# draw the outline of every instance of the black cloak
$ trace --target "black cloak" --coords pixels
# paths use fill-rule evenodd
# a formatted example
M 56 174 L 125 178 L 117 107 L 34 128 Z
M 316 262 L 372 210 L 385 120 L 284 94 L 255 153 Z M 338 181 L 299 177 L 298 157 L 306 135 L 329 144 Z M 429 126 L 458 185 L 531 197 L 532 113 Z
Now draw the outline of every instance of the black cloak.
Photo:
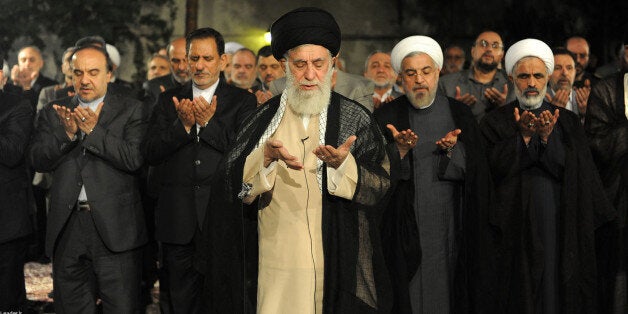
M 499 313 L 536 313 L 536 301 L 540 294 L 539 283 L 543 269 L 543 249 L 539 239 L 534 236 L 534 209 L 524 206 L 527 186 L 522 183 L 522 172 L 521 157 L 518 152 L 521 136 L 514 119 L 514 108 L 519 106 L 518 101 L 513 101 L 487 114 L 479 126 L 487 141 L 487 152 L 492 178 L 496 188 L 497 210 L 491 217 L 491 223 L 499 227 L 497 266 L 495 270 L 499 278 L 499 296 L 493 300 L 499 304 Z M 596 296 L 597 283 L 595 229 L 615 218 L 615 212 L 606 197 L 592 159 L 587 140 L 577 116 L 566 109 L 547 104 L 554 110 L 559 108 L 560 114 L 556 127 L 562 130 L 561 140 L 565 151 L 565 164 L 560 187 L 560 202 L 557 209 L 558 281 L 558 302 L 561 313 L 597 313 Z
M 599 277 L 601 282 L 598 292 L 600 299 L 600 312 L 611 312 L 616 298 L 624 298 L 619 304 L 628 304 L 628 293 L 626 285 L 616 287 L 616 276 L 618 272 L 625 272 L 628 261 L 628 234 L 626 230 L 628 211 L 628 121 L 625 112 L 623 81 L 626 70 L 601 81 L 594 86 L 589 97 L 584 128 L 589 139 L 593 158 L 599 171 L 601 179 L 609 199 L 613 204 L 617 212 L 618 218 L 616 229 L 607 228 L 602 232 L 598 232 Z
M 327 117 L 325 143 L 337 147 L 353 134 L 357 139 L 351 150 L 358 166 L 358 181 L 353 200 L 349 201 L 329 194 L 326 183 L 326 170 L 323 170 L 323 204 L 322 227 L 325 268 L 323 313 L 390 313 L 390 285 L 384 262 L 378 225 L 382 215 L 381 204 L 385 199 L 390 184 L 388 171 L 381 165 L 387 166 L 383 137 L 367 110 L 359 104 L 332 91 Z M 258 200 L 247 206 L 236 196 L 242 190 L 242 175 L 245 159 L 254 148 L 279 107 L 280 96 L 276 96 L 260 107 L 251 115 L 238 135 L 233 147 L 225 157 L 211 189 L 210 203 L 212 207 L 207 213 L 194 267 L 206 275 L 204 297 L 208 313 L 256 313 L 258 255 L 257 228 Z M 362 254 L 372 250 L 372 254 Z
M 459 249 L 452 290 L 451 305 L 451 313 L 493 313 L 496 281 L 493 265 L 494 248 L 493 244 L 494 230 L 489 224 L 491 197 L 491 185 L 488 166 L 484 151 L 484 141 L 470 108 L 457 100 L 447 97 L 456 128 L 462 129 L 458 139 L 464 145 L 466 157 L 466 169 L 464 182 L 460 183 L 462 187 L 459 202 L 458 211 L 455 215 L 455 235 Z M 391 163 L 391 201 L 386 212 L 382 233 L 385 238 L 386 248 L 386 261 L 388 265 L 393 286 L 394 296 L 393 313 L 412 313 L 408 292 L 408 285 L 419 266 L 421 254 L 419 238 L 414 211 L 414 197 L 415 189 L 412 171 L 412 150 L 404 158 L 410 161 L 410 175 L 405 174 L 401 166 L 401 159 L 392 135 L 385 125 L 392 124 L 400 131 L 410 129 L 409 112 L 412 106 L 406 97 L 402 96 L 383 106 L 374 112 L 379 125 L 387 140 L 387 149 Z

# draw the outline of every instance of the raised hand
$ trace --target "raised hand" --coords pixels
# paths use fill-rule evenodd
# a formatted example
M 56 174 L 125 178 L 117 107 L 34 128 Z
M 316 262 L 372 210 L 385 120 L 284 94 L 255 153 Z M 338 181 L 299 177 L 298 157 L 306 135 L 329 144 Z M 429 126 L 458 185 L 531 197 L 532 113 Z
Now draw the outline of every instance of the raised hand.
M 72 114 L 76 123 L 78 127 L 82 131 L 87 135 L 88 135 L 92 132 L 98 121 L 100 113 L 105 102 L 101 102 L 97 107 L 96 112 L 92 111 L 89 107 L 84 108 L 80 106 L 77 106 Z
M 195 120 L 198 124 L 202 126 L 206 126 L 211 119 L 215 113 L 217 104 L 217 95 L 213 95 L 211 103 L 209 103 L 202 97 L 197 97 L 193 99 L 193 111 Z
M 55 110 L 60 122 L 63 126 L 67 136 L 70 140 L 75 136 L 78 130 L 78 126 L 76 122 L 75 117 L 73 117 L 71 109 L 64 106 L 56 105 L 58 104 L 53 104 L 53 109 Z
M 461 134 L 461 130 L 460 129 L 456 129 L 447 133 L 444 137 L 437 141 L 436 140 L 436 145 L 442 150 L 450 151 L 456 145 L 459 134 Z
M 329 166 L 336 169 L 342 164 L 350 152 L 350 148 L 357 138 L 355 135 L 351 135 L 342 145 L 340 145 L 337 149 L 330 145 L 319 145 L 313 152 L 318 158 L 324 162 Z
M 394 125 L 388 124 L 385 126 L 390 130 L 393 137 L 397 146 L 401 158 L 403 159 L 410 150 L 415 147 L 418 140 L 418 136 L 410 129 L 404 130 L 400 132 L 396 129 Z
M 520 132 L 526 144 L 528 144 L 531 138 L 536 131 L 537 126 L 536 123 L 536 116 L 528 111 L 524 111 L 520 115 L 519 108 L 515 107 L 514 110 L 514 115 L 515 121 Z
M 487 88 L 484 93 L 484 95 L 487 99 L 491 103 L 497 106 L 497 107 L 502 106 L 506 103 L 507 98 L 508 94 L 508 85 L 504 83 L 503 91 L 499 91 L 497 88 L 493 87 Z
M 468 93 L 461 95 L 461 90 L 459 86 L 456 86 L 456 93 L 454 98 L 459 101 L 469 106 L 473 105 L 477 102 L 477 98 L 475 96 Z
M 559 111 L 557 108 L 553 114 L 548 110 L 543 111 L 535 121 L 536 128 L 536 132 L 538 133 L 540 137 L 543 142 L 547 142 L 548 139 L 551 134 L 559 116 Z
M 268 167 L 273 161 L 281 160 L 284 161 L 289 168 L 297 170 L 301 170 L 303 167 L 303 163 L 299 162 L 297 157 L 290 154 L 281 141 L 269 139 L 265 144 L 264 149 L 264 167 Z
M 586 114 L 587 108 L 588 99 L 590 94 L 591 88 L 591 84 L 589 79 L 585 79 L 584 86 L 579 88 L 578 87 L 574 88 L 574 89 L 576 93 L 576 100 L 578 108 L 578 110 L 581 116 L 583 116 Z
M 177 114 L 185 129 L 189 133 L 192 127 L 196 122 L 193 110 L 194 103 L 189 99 L 183 99 L 179 101 L 176 97 L 173 97 L 173 100 Z
M 552 97 L 548 94 L 546 94 L 546 99 L 551 103 L 556 106 L 560 107 L 565 108 L 569 100 L 570 92 L 570 90 L 560 89 L 556 91 L 554 97 Z

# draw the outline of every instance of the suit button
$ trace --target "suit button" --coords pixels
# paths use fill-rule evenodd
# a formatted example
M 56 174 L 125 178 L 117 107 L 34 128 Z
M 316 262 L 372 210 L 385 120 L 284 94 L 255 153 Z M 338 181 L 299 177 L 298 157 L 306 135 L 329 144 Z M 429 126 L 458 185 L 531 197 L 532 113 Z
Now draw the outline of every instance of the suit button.
M 199 160 L 195 160 L 194 163 L 196 166 L 197 166 L 201 164 L 201 161 Z

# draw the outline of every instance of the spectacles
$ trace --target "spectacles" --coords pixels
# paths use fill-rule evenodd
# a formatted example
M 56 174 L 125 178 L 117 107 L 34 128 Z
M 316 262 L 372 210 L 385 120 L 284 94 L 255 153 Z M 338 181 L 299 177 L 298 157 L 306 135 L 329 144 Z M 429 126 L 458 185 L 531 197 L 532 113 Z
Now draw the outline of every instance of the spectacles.
M 411 79 L 415 79 L 419 76 L 420 76 L 424 79 L 435 72 L 433 68 L 429 67 L 427 67 L 418 72 L 416 69 L 407 69 L 402 72 L 402 73 L 406 78 Z
M 486 48 L 490 45 L 493 49 L 502 49 L 503 47 L 503 45 L 498 42 L 494 42 L 489 44 L 489 42 L 483 39 L 478 42 L 474 43 L 474 46 L 478 45 L 482 47 L 482 48 Z

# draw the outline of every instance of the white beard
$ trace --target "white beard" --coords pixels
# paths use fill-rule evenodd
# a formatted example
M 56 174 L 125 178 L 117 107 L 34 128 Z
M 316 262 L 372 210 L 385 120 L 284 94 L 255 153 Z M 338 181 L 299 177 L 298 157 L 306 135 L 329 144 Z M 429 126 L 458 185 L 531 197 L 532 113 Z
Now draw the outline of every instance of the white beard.
M 516 97 L 521 105 L 527 110 L 536 109 L 540 107 L 545 97 L 547 90 L 547 85 L 544 86 L 539 92 L 537 96 L 527 96 L 515 85 L 515 91 Z
M 307 84 L 318 84 L 318 89 L 312 90 L 303 90 L 299 88 L 299 83 L 294 81 L 295 79 L 288 66 L 286 70 L 286 83 L 287 103 L 296 113 L 303 115 L 316 115 L 323 111 L 329 104 L 331 93 L 331 81 L 333 70 L 330 64 L 329 70 L 326 74 L 323 82 L 303 80 L 301 83 Z

